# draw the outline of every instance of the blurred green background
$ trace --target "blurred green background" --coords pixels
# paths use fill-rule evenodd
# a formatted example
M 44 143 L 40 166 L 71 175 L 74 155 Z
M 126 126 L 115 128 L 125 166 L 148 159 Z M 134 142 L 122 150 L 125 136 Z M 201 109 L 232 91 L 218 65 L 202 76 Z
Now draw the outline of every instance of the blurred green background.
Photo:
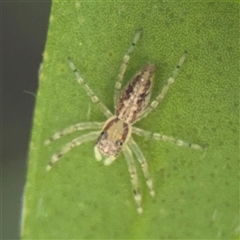
M 32 124 L 32 119 L 36 94 L 38 85 L 38 72 L 42 58 L 48 26 L 51 3 L 50 1 L 1 1 L 1 101 L 1 144 L 2 150 L 1 163 L 1 200 L 0 239 L 20 239 L 22 199 L 26 177 L 29 138 Z

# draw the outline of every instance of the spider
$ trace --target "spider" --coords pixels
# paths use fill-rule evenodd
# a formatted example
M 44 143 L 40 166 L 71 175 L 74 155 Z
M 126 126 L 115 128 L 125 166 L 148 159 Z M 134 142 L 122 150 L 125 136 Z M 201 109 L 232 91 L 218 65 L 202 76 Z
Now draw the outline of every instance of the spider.
M 94 150 L 96 160 L 100 161 L 104 155 L 104 165 L 110 165 L 117 158 L 122 150 L 125 157 L 130 175 L 133 191 L 138 213 L 140 214 L 143 212 L 142 205 L 142 199 L 139 187 L 137 172 L 134 163 L 133 153 L 140 164 L 151 196 L 154 197 L 155 193 L 152 179 L 149 173 L 147 162 L 142 152 L 137 144 L 133 139 L 132 134 L 174 143 L 179 146 L 184 146 L 196 149 L 204 149 L 199 145 L 190 143 L 168 136 L 158 133 L 154 133 L 132 126 L 134 124 L 144 118 L 155 109 L 165 96 L 170 86 L 174 81 L 188 53 L 185 51 L 179 61 L 171 76 L 167 81 L 159 95 L 150 103 L 151 91 L 153 80 L 154 65 L 148 64 L 132 78 L 132 79 L 121 92 L 122 81 L 132 52 L 142 33 L 142 28 L 136 32 L 132 43 L 124 56 L 116 82 L 114 92 L 114 102 L 115 112 L 113 115 L 108 109 L 98 98 L 80 75 L 74 64 L 70 58 L 68 60 L 69 66 L 75 75 L 78 82 L 85 90 L 87 94 L 100 110 L 108 119 L 106 122 L 92 122 L 78 123 L 54 134 L 52 137 L 45 141 L 46 146 L 59 138 L 76 131 L 91 129 L 96 130 L 76 138 L 67 144 L 57 153 L 53 155 L 46 169 L 49 171 L 57 161 L 73 148 L 80 145 L 85 142 L 96 140 Z

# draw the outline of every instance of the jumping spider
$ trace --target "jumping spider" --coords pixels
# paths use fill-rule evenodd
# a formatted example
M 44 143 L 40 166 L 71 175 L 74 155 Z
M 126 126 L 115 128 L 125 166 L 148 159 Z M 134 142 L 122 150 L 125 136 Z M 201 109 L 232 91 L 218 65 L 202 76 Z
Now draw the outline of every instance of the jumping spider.
M 49 139 L 45 141 L 46 146 L 61 137 L 76 131 L 90 129 L 94 129 L 98 130 L 83 135 L 74 139 L 68 143 L 57 153 L 53 155 L 47 167 L 48 172 L 58 160 L 73 148 L 85 142 L 96 140 L 94 150 L 95 156 L 98 161 L 102 160 L 103 155 L 105 159 L 103 164 L 110 165 L 116 159 L 122 150 L 127 162 L 133 188 L 133 193 L 137 206 L 137 210 L 140 215 L 143 212 L 136 169 L 134 163 L 133 152 L 141 165 L 143 173 L 146 179 L 146 183 L 149 189 L 151 197 L 155 195 L 152 179 L 149 173 L 147 162 L 139 147 L 132 137 L 132 133 L 137 135 L 160 140 L 172 142 L 180 146 L 190 147 L 194 149 L 200 149 L 204 148 L 196 144 L 191 144 L 173 137 L 164 135 L 159 133 L 153 133 L 131 126 L 144 118 L 158 106 L 166 94 L 170 86 L 174 81 L 188 53 L 185 51 L 179 61 L 171 76 L 167 81 L 160 94 L 150 103 L 151 91 L 153 80 L 154 65 L 148 64 L 139 72 L 135 75 L 125 88 L 121 91 L 122 82 L 126 68 L 130 58 L 130 55 L 141 35 L 142 30 L 138 30 L 134 38 L 132 43 L 124 57 L 120 69 L 115 86 L 114 93 L 114 100 L 115 112 L 113 115 L 109 110 L 98 98 L 80 75 L 71 59 L 68 59 L 69 66 L 75 75 L 78 82 L 85 90 L 87 94 L 100 110 L 108 119 L 106 122 L 93 122 L 79 123 L 71 126 L 61 131 L 56 133 Z

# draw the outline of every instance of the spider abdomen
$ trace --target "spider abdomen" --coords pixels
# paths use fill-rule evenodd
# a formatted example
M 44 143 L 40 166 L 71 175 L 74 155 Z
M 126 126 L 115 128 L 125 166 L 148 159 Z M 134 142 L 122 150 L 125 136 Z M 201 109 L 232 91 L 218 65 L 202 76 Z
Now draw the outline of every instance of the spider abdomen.
M 136 75 L 129 83 L 122 92 L 119 98 L 116 109 L 116 116 L 120 119 L 127 123 L 132 124 L 134 123 L 137 118 L 141 113 L 143 110 L 147 105 L 150 99 L 151 93 L 151 89 L 153 81 L 152 82 L 153 78 L 154 66 L 150 64 L 147 64 L 141 71 L 136 74 Z

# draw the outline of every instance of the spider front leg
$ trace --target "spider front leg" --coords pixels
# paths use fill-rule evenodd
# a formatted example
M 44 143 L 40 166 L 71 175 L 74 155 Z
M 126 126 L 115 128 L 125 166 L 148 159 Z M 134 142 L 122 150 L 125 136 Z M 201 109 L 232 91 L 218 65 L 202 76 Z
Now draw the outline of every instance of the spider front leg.
M 68 58 L 68 60 L 69 66 L 75 75 L 76 78 L 79 84 L 83 87 L 87 94 L 91 99 L 93 103 L 95 103 L 103 114 L 108 118 L 114 115 L 110 112 L 110 111 L 99 99 L 92 90 L 87 84 L 85 81 L 80 75 L 74 64 L 70 58 Z
M 134 153 L 135 154 L 137 159 L 141 165 L 143 173 L 145 177 L 146 181 L 146 183 L 150 191 L 150 195 L 153 197 L 155 196 L 155 192 L 153 186 L 153 182 L 151 177 L 149 173 L 148 166 L 147 162 L 142 152 L 137 144 L 133 139 L 131 136 L 128 143 L 131 149 Z
M 139 39 L 141 35 L 142 31 L 142 29 L 139 29 L 136 34 L 131 45 L 128 50 L 126 54 L 124 55 L 123 60 L 123 61 L 120 67 L 120 71 L 118 75 L 116 85 L 115 83 L 114 94 L 114 102 L 115 110 L 118 101 L 121 90 L 122 82 L 127 66 L 128 63 L 130 58 L 130 55 Z
M 133 156 L 131 151 L 127 144 L 126 144 L 123 149 L 123 153 L 126 159 L 128 166 L 128 168 L 130 175 L 133 188 L 133 192 L 135 201 L 137 205 L 137 210 L 139 214 L 142 214 L 143 211 L 142 206 L 141 199 L 142 201 L 141 193 L 140 195 L 138 180 L 136 166 L 135 168 Z
M 44 142 L 45 145 L 48 145 L 54 141 L 64 136 L 74 132 L 77 131 L 85 130 L 90 129 L 101 129 L 105 122 L 85 122 L 83 123 L 78 123 L 74 125 L 72 125 L 68 127 L 61 131 L 57 132 L 51 137 Z
M 145 137 L 150 138 L 157 140 L 167 141 L 175 144 L 179 146 L 192 148 L 196 150 L 200 150 L 205 148 L 204 147 L 197 144 L 191 143 L 186 142 L 182 140 L 174 138 L 175 137 L 168 136 L 158 133 L 153 133 L 139 128 L 133 127 L 132 130 L 133 133 L 137 135 Z
M 101 131 L 96 131 L 94 132 L 93 132 L 86 134 L 74 139 L 70 142 L 65 145 L 59 152 L 53 155 L 49 163 L 46 168 L 47 171 L 51 170 L 51 169 L 56 162 L 63 156 L 72 149 L 77 146 L 81 145 L 82 143 L 95 140 L 98 136 L 100 132 Z
M 174 83 L 175 79 L 179 72 L 181 67 L 185 60 L 187 55 L 187 51 L 185 51 L 179 61 L 179 62 L 173 72 L 172 75 L 167 81 L 160 94 L 149 104 L 141 114 L 139 117 L 135 122 L 139 121 L 144 118 L 157 107 L 160 102 L 162 101 L 166 94 L 170 86 L 170 85 Z

